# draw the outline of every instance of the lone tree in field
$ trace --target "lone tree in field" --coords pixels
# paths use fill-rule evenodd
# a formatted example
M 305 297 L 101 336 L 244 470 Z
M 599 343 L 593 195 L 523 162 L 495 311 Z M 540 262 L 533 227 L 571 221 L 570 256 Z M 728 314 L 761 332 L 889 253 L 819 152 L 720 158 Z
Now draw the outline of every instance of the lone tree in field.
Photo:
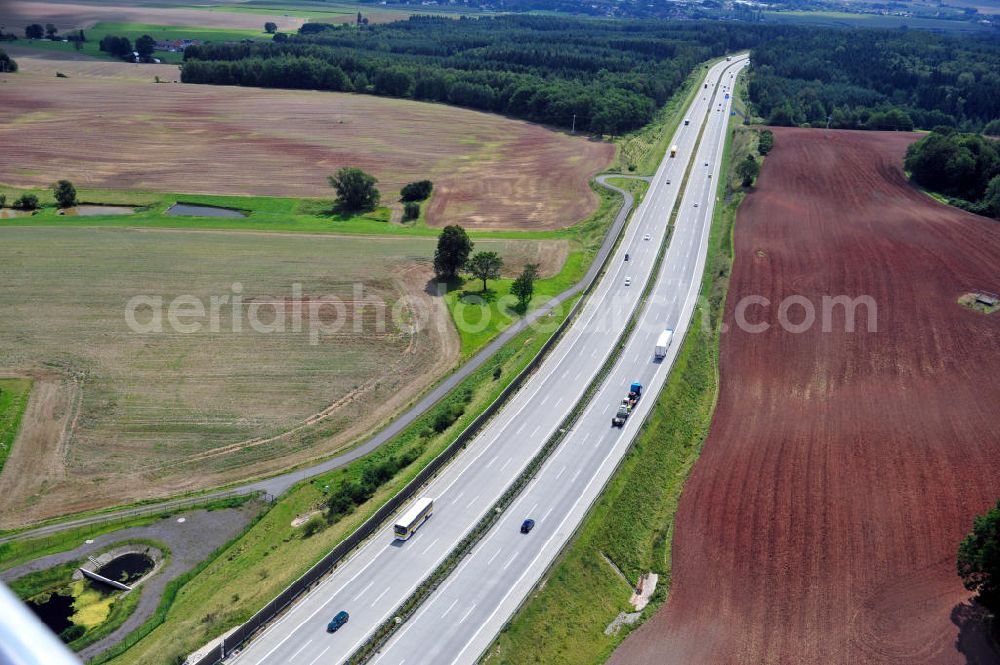
M 27 39 L 41 39 L 44 35 L 44 29 L 42 25 L 35 23 L 37 24 L 31 24 L 25 27 L 25 35 Z
M 471 257 L 467 263 L 466 270 L 475 277 L 483 280 L 483 292 L 487 292 L 487 280 L 500 278 L 503 262 L 500 256 L 495 252 L 479 252 Z
M 957 561 L 957 571 L 966 589 L 977 593 L 979 601 L 983 606 L 995 613 L 1000 612 L 1000 500 L 997 506 L 989 510 L 983 515 L 976 517 L 972 531 L 960 544 Z
M 47 23 L 45 27 L 45 31 L 47 38 L 54 41 L 58 32 L 58 27 L 51 23 Z
M 337 171 L 335 175 L 328 177 L 329 184 L 336 189 L 338 206 L 343 210 L 352 212 L 372 210 L 376 207 L 380 199 L 380 193 L 376 187 L 377 179 L 371 175 L 358 168 L 352 167 L 343 167 Z
M 18 70 L 18 66 L 15 60 L 14 60 L 2 49 L 0 49 L 0 73 L 16 73 Z
M 273 22 L 266 22 L 264 25 L 264 29 L 266 33 L 271 34 L 275 34 L 277 31 L 277 24 Z
M 421 180 L 423 181 L 411 182 L 404 186 L 401 191 L 401 201 L 408 202 L 422 201 L 428 198 L 432 192 L 433 186 L 432 182 L 428 180 Z
M 73 184 L 69 181 L 64 179 L 59 181 L 52 186 L 54 197 L 60 208 L 65 208 L 74 206 L 77 202 L 77 193 Z
M 738 164 L 736 170 L 737 174 L 742 180 L 743 187 L 749 187 L 759 173 L 760 168 L 758 163 L 752 155 L 748 154 L 745 159 Z
M 518 305 L 522 312 L 526 311 L 528 305 L 533 297 L 534 291 L 534 282 L 537 278 L 537 264 L 527 264 L 521 273 L 515 280 L 511 286 L 511 294 L 515 296 L 518 300 Z
M 475 244 L 469 238 L 464 228 L 458 225 L 449 225 L 444 228 L 439 236 L 434 258 L 434 270 L 439 280 L 448 281 L 455 279 L 459 271 L 463 269 Z

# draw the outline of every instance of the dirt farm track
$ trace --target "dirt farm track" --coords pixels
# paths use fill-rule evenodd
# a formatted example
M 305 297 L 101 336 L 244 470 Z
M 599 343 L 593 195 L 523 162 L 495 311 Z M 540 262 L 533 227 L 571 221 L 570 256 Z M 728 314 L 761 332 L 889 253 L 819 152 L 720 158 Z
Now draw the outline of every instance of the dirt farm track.
M 769 663 L 830 664 L 999 663 L 1000 655 L 973 618 L 976 611 L 954 570 L 957 547 L 976 515 L 1000 499 L 1000 429 L 996 420 L 1000 388 L 1000 314 L 986 315 L 960 307 L 956 300 L 973 287 L 1000 292 L 1000 223 L 940 205 L 907 184 L 900 166 L 905 149 L 918 135 L 776 128 L 775 145 L 754 191 L 740 210 L 736 226 L 734 266 L 721 349 L 721 393 L 711 431 L 682 495 L 674 531 L 670 598 L 660 612 L 628 638 L 609 661 L 615 665 Z M 868 333 L 865 309 L 859 307 L 855 333 L 846 333 L 842 307 L 832 319 L 832 332 L 822 332 L 822 296 L 872 296 L 877 306 L 877 332 Z M 815 304 L 817 323 L 804 333 L 787 332 L 779 325 L 778 303 L 797 294 Z M 772 325 L 757 335 L 734 327 L 736 304 L 747 295 L 763 295 L 773 304 L 747 308 L 747 321 Z M 802 321 L 802 306 L 787 315 L 794 324 Z

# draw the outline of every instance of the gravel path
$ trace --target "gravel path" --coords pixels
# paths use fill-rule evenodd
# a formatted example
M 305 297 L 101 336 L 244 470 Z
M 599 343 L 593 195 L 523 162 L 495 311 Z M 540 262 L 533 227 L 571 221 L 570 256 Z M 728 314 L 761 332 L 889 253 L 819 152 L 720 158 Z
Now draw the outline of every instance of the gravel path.
M 138 587 L 141 596 L 136 608 L 121 626 L 108 636 L 82 650 L 79 654 L 85 661 L 98 655 L 117 643 L 143 623 L 154 613 L 166 585 L 198 564 L 218 548 L 241 533 L 263 506 L 260 502 L 252 501 L 240 507 L 213 511 L 199 510 L 164 519 L 146 526 L 128 528 L 99 536 L 90 543 L 85 543 L 74 549 L 39 558 L 16 567 L 0 572 L 0 579 L 6 582 L 27 574 L 85 557 L 107 549 L 113 544 L 137 538 L 159 541 L 171 549 L 171 559 L 159 572 Z

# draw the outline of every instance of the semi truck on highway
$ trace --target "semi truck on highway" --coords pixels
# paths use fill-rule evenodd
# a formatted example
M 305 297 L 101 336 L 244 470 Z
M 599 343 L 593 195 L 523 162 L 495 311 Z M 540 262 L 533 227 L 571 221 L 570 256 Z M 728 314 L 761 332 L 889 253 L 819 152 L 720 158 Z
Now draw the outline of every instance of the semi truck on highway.
M 673 335 L 673 329 L 666 329 L 661 332 L 657 340 L 655 348 L 655 357 L 658 359 L 662 359 L 665 357 Z
M 642 385 L 637 382 L 633 382 L 630 387 L 627 397 L 623 399 L 616 414 L 612 419 L 612 427 L 622 427 L 630 414 L 631 411 L 640 399 L 642 389 Z
M 678 146 L 676 145 L 672 145 L 670 149 L 670 157 L 672 158 L 676 157 L 678 150 Z

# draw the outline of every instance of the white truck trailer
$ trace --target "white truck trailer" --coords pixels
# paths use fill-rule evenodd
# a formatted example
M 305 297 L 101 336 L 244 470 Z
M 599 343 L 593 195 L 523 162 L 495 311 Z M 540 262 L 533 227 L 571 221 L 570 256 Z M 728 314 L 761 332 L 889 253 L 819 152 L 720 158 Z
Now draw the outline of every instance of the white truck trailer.
M 673 329 L 666 329 L 661 332 L 657 340 L 655 348 L 655 355 L 657 359 L 661 359 L 665 357 L 673 336 Z

